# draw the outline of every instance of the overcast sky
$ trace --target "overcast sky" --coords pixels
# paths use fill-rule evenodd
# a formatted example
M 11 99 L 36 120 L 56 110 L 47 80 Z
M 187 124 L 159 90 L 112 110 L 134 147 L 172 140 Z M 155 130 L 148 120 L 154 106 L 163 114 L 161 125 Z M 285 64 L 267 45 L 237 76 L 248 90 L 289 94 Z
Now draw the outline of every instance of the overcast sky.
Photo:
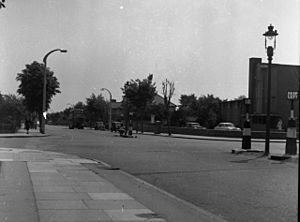
M 271 22 L 278 31 L 277 46 L 273 61 L 277 63 L 299 65 L 299 27 L 300 13 L 299 0 L 135 0 L 5 0 L 6 9 L 0 9 L 0 91 L 5 94 L 10 93 L 15 94 L 19 84 L 15 79 L 18 73 L 34 61 L 42 62 L 44 55 L 52 49 L 60 48 L 69 50 L 67 54 L 57 52 L 49 56 L 47 61 L 48 65 L 60 82 L 61 94 L 55 95 L 49 112 L 59 111 L 79 101 L 83 101 L 93 93 L 102 95 L 108 99 L 108 93 L 99 91 L 103 87 L 108 88 L 115 99 L 120 100 L 122 96 L 121 88 L 127 80 L 146 78 L 149 73 L 153 73 L 158 92 L 161 92 L 161 82 L 166 78 L 175 82 L 175 96 L 173 102 L 177 103 L 180 95 L 193 93 L 197 96 L 212 94 L 223 99 L 233 99 L 241 95 L 248 95 L 248 62 L 250 57 L 260 57 L 266 62 L 263 34 Z

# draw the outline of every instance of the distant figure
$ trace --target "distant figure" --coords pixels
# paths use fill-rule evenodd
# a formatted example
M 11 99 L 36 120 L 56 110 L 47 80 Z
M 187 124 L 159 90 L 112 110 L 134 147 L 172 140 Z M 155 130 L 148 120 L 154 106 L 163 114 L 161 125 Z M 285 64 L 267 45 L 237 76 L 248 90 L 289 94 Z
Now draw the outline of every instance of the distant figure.
M 282 128 L 283 123 L 281 119 L 280 118 L 277 124 L 277 128 L 278 130 L 282 130 L 283 126 Z
M 30 124 L 30 122 L 27 118 L 25 121 L 25 125 L 26 133 L 29 134 Z

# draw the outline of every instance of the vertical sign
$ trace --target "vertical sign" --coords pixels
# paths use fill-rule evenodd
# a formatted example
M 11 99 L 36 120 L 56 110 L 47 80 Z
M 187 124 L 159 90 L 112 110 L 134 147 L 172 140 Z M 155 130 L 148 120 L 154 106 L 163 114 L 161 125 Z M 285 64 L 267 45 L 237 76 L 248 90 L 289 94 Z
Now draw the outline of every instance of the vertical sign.
M 288 91 L 288 96 L 287 96 L 289 100 L 296 100 L 298 97 L 298 92 L 296 91 L 290 91 L 289 93 Z

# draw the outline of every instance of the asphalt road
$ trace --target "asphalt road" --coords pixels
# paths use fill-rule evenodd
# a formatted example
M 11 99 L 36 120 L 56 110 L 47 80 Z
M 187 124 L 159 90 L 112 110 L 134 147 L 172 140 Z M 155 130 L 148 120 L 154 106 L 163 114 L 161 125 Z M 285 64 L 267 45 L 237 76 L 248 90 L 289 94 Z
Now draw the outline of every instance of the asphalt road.
M 160 188 L 176 196 L 204 209 L 229 221 L 237 222 L 270 221 L 297 221 L 297 164 L 292 162 L 278 162 L 269 160 L 256 154 L 245 154 L 239 155 L 231 154 L 231 149 L 240 148 L 241 144 L 236 142 L 232 142 L 185 139 L 140 135 L 136 138 L 123 138 L 106 131 L 82 130 L 70 130 L 66 128 L 48 126 L 47 131 L 51 136 L 42 138 L 28 138 L 0 139 L 0 147 L 6 147 L 23 148 L 62 152 L 81 156 L 87 158 L 97 159 L 119 168 Z M 284 148 L 284 144 L 271 144 L 271 148 L 278 149 Z M 263 147 L 263 144 L 257 143 L 252 147 Z

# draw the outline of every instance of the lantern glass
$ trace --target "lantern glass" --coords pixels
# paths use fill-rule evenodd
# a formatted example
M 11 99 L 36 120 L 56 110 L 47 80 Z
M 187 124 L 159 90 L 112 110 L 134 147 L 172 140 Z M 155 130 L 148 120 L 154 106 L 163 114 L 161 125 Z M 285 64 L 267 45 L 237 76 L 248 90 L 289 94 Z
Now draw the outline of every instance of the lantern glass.
M 265 39 L 265 44 L 266 42 L 265 46 L 267 50 L 268 47 L 272 47 L 274 50 L 276 46 L 276 37 L 274 36 L 266 36 Z
M 276 47 L 276 36 L 278 35 L 277 30 L 274 30 L 274 26 L 270 25 L 268 28 L 268 32 L 267 30 L 263 35 L 265 36 L 265 47 L 266 49 L 270 47 L 272 47 L 274 50 Z

